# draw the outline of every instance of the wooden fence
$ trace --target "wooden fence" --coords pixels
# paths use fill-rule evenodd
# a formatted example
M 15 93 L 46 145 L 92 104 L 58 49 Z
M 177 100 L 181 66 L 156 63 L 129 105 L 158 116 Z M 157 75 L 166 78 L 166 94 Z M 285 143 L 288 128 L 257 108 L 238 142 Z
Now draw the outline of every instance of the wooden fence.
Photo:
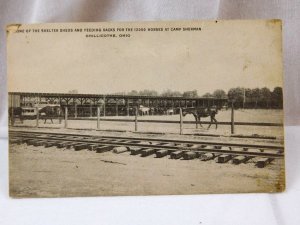
M 182 113 L 182 109 L 180 107 L 180 116 L 178 121 L 168 120 L 144 120 L 146 119 L 139 120 L 138 117 L 138 108 L 136 108 L 135 113 L 135 118 L 133 119 L 116 119 L 106 118 L 100 117 L 101 113 L 101 108 L 97 106 L 97 117 L 95 118 L 79 117 L 69 117 L 68 114 L 68 109 L 69 108 L 65 107 L 64 118 L 64 127 L 68 129 L 68 120 L 96 120 L 97 122 L 97 129 L 100 130 L 101 128 L 101 121 L 122 122 L 131 122 L 135 124 L 134 129 L 136 131 L 138 131 L 138 124 L 141 123 L 157 123 L 178 124 L 179 126 L 179 133 L 183 135 L 184 124 L 196 124 L 196 122 L 194 121 L 184 121 Z M 232 107 L 231 112 L 231 121 L 227 122 L 218 122 L 218 125 L 226 125 L 231 127 L 231 134 L 235 134 L 235 126 L 260 126 L 277 127 L 281 127 L 284 125 L 280 123 L 275 123 L 243 122 L 236 122 L 234 119 L 234 110 Z M 39 120 L 43 118 L 44 117 L 39 116 L 38 112 L 36 119 L 36 127 L 39 127 Z M 206 121 L 201 121 L 201 124 L 210 124 L 210 122 Z M 61 114 L 58 118 L 60 123 L 61 123 L 62 118 Z M 14 124 L 14 117 L 11 122 L 12 127 Z

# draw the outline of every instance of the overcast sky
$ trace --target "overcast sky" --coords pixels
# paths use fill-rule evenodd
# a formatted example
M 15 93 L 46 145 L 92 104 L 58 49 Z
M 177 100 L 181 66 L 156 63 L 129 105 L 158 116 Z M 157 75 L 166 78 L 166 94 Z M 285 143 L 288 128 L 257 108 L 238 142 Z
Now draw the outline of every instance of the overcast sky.
M 226 91 L 230 88 L 239 86 L 252 88 L 265 86 L 272 89 L 276 86 L 282 86 L 281 35 L 281 24 L 277 22 L 255 21 L 256 22 L 242 21 L 212 21 L 208 22 L 157 23 L 131 24 L 127 23 L 111 24 L 107 23 L 89 24 L 72 24 L 68 25 L 58 24 L 27 26 L 22 26 L 18 29 L 72 28 L 95 27 L 144 27 L 148 28 L 201 27 L 201 31 L 137 32 L 132 32 L 130 38 L 86 38 L 84 33 L 12 33 L 8 35 L 8 63 L 9 91 L 44 92 L 67 92 L 76 88 L 81 93 L 91 93 L 106 94 L 134 90 L 153 89 L 159 92 L 169 89 L 183 92 L 184 91 L 196 89 L 200 95 L 218 89 L 222 89 Z M 114 32 L 118 35 L 121 32 Z

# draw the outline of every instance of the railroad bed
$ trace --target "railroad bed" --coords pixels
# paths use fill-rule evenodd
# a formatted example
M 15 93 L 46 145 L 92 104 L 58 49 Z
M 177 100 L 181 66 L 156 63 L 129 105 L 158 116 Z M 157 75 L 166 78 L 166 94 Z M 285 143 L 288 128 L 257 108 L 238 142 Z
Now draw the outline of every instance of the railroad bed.
M 154 154 L 156 158 L 167 157 L 171 159 L 183 159 L 187 160 L 198 159 L 202 161 L 213 160 L 218 163 L 225 163 L 230 162 L 237 165 L 241 163 L 244 163 L 251 159 L 256 158 L 256 167 L 263 168 L 274 160 L 284 157 L 284 147 L 280 145 L 264 145 L 256 144 L 232 143 L 205 141 L 190 141 L 174 140 L 147 138 L 122 137 L 108 136 L 97 136 L 73 134 L 52 133 L 40 132 L 16 131 L 9 131 L 9 138 L 10 144 L 20 144 L 25 143 L 28 145 L 50 147 L 55 146 L 58 148 L 72 149 L 78 151 L 86 149 L 100 153 L 111 151 L 117 154 L 128 152 L 132 155 L 139 155 L 142 157 L 146 157 Z

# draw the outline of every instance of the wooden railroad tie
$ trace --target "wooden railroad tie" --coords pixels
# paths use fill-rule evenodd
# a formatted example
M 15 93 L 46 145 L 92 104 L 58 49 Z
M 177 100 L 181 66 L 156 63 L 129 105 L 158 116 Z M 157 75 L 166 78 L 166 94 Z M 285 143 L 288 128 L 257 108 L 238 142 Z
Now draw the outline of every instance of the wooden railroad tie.
M 9 139 L 9 143 L 12 144 L 21 144 L 22 143 L 22 139 L 17 139 L 11 138 L 13 139 Z
M 184 152 L 179 150 L 180 151 L 171 152 L 170 157 L 172 159 L 178 159 L 182 157 Z
M 202 161 L 206 161 L 211 160 L 219 156 L 220 155 L 222 154 L 209 153 L 205 153 L 201 155 L 200 156 L 200 160 Z
M 150 148 L 148 149 L 143 149 L 141 152 L 141 157 L 145 157 L 153 154 L 159 149 Z
M 22 143 L 26 143 L 27 144 L 29 140 L 32 140 L 29 138 L 23 138 L 22 141 Z
M 145 148 L 131 147 L 130 148 L 130 154 L 132 155 L 136 155 L 141 153 L 141 151 Z
M 100 145 L 92 144 L 88 146 L 88 150 L 92 151 L 96 151 L 96 148 L 101 146 L 103 145 Z
M 26 141 L 27 145 L 34 145 L 35 141 L 36 142 L 38 141 L 35 139 L 27 139 Z
M 206 153 L 207 152 L 201 151 L 196 151 L 197 157 L 195 158 L 202 158 L 200 157 Z
M 71 142 L 71 141 L 64 146 L 68 149 L 69 149 L 73 148 L 75 145 L 79 145 L 81 143 L 75 142 Z
M 88 149 L 89 144 L 87 144 L 83 143 L 85 144 L 78 144 L 73 146 L 74 150 L 77 151 L 85 149 Z
M 116 146 L 100 146 L 102 147 L 97 147 L 96 150 L 97 153 L 103 153 L 109 151 L 110 151 Z
M 232 159 L 232 163 L 236 165 L 243 163 L 244 163 L 250 159 L 250 157 L 241 155 L 239 156 L 237 156 Z
M 38 141 L 32 144 L 35 146 L 44 146 L 46 142 L 47 144 L 47 141 L 45 140 L 41 140 L 39 141 Z
M 66 141 L 62 142 L 58 142 L 55 144 L 57 148 L 61 148 L 68 147 L 66 146 L 72 142 Z
M 232 159 L 233 156 L 231 155 L 223 154 L 219 156 L 217 157 L 216 157 L 215 161 L 218 163 L 225 163 L 229 161 L 231 159 Z
M 259 158 L 256 163 L 256 166 L 259 168 L 263 168 L 267 166 L 268 164 L 274 160 L 274 158 Z
M 157 158 L 161 158 L 168 155 L 169 153 L 169 151 L 167 150 L 160 150 L 156 152 L 155 151 L 156 157 Z
M 199 155 L 194 151 L 187 151 L 189 152 L 184 152 L 183 155 L 183 159 L 188 160 L 194 159 L 198 157 Z
M 44 145 L 45 148 L 51 147 L 56 145 L 56 142 L 52 141 L 48 142 L 47 141 Z

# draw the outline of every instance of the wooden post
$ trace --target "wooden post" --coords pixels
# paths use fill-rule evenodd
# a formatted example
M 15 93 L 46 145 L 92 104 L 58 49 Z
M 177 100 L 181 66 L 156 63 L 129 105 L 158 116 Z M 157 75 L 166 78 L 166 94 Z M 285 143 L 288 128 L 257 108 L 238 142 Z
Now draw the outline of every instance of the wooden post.
M 103 115 L 105 118 L 106 114 L 106 99 L 105 97 L 104 97 L 103 101 L 104 99 L 103 110 Z
M 75 104 L 75 117 L 76 119 L 78 115 L 77 108 L 77 104 Z
M 174 111 L 174 99 L 172 99 L 171 102 L 172 106 L 173 114 L 175 114 Z
M 39 127 L 39 109 L 40 108 L 36 107 L 36 114 L 37 112 L 36 121 L 36 127 Z
M 118 103 L 116 99 L 116 116 L 118 116 Z
M 99 131 L 100 127 L 100 106 L 97 106 L 97 128 Z
M 61 124 L 62 118 L 61 119 L 62 113 L 62 108 L 60 106 L 58 115 L 59 119 L 58 117 L 59 121 L 59 124 Z
M 180 108 L 180 135 L 184 134 L 183 133 L 183 121 L 182 108 Z
M 66 105 L 65 110 L 65 128 L 68 128 L 68 109 Z
M 232 101 L 231 106 L 231 134 L 234 134 L 234 104 Z
M 245 88 L 243 88 L 243 110 L 245 107 L 246 97 L 245 92 Z
M 126 103 L 127 107 L 127 116 L 129 116 L 129 99 L 127 99 L 127 105 Z
M 14 116 L 14 108 L 12 105 L 11 110 L 11 125 L 14 126 L 15 119 Z
M 90 117 L 94 116 L 92 114 L 92 104 L 90 102 Z
M 135 130 L 137 133 L 138 127 L 138 108 L 136 105 L 135 116 Z

